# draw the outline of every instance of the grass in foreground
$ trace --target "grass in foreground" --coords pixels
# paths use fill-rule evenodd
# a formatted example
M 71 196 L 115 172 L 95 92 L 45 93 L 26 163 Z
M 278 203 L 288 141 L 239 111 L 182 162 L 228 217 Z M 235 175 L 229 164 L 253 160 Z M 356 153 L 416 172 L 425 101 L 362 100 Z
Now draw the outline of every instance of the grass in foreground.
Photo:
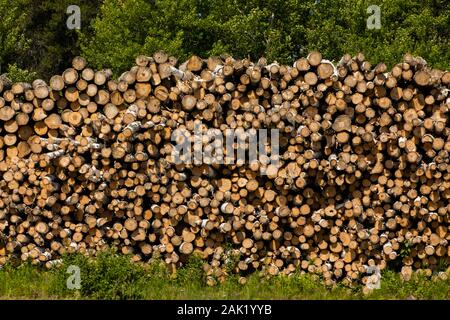
M 139 265 L 131 262 L 127 257 L 115 255 L 111 253 L 104 253 L 96 258 L 89 258 L 79 255 L 66 256 L 62 265 L 49 271 L 29 264 L 24 264 L 16 267 L 8 265 L 0 269 L 0 299 L 405 299 L 413 297 L 417 299 L 450 299 L 450 279 L 433 281 L 426 277 L 416 275 L 408 282 L 401 280 L 398 274 L 391 271 L 384 272 L 380 288 L 367 295 L 363 294 L 361 285 L 351 288 L 338 285 L 331 287 L 325 286 L 319 278 L 311 275 L 278 276 L 263 280 L 256 274 L 251 275 L 245 285 L 239 285 L 237 276 L 229 276 L 225 282 L 211 288 L 205 284 L 200 261 L 194 260 L 181 269 L 174 275 L 170 275 L 163 264 L 155 263 L 145 265 Z M 80 290 L 71 290 L 67 288 L 67 279 L 72 275 L 66 272 L 70 264 L 80 267 L 81 285 Z

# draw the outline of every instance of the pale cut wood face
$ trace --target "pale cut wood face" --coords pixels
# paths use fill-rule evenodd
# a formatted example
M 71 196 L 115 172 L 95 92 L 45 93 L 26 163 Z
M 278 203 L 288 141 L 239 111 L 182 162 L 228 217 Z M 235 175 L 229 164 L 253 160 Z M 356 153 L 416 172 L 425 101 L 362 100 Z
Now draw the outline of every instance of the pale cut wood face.
M 231 270 L 245 275 L 259 270 L 268 275 L 291 274 L 299 270 L 322 275 L 325 283 L 362 281 L 370 291 L 379 284 L 381 271 L 395 263 L 406 280 L 417 268 L 429 273 L 441 268 L 449 253 L 448 219 L 450 130 L 448 117 L 450 72 L 429 68 L 422 59 L 406 55 L 402 61 L 390 69 L 382 62 L 374 66 L 361 54 L 344 56 L 336 64 L 315 50 L 289 66 L 261 58 L 257 62 L 229 57 L 191 57 L 180 65 L 175 57 L 159 50 L 151 56 L 139 55 L 131 68 L 116 78 L 110 69 L 93 70 L 82 57 L 73 58 L 71 67 L 45 81 L 38 79 L 31 83 L 0 81 L 0 118 L 0 266 L 12 258 L 52 267 L 60 262 L 60 256 L 68 252 L 97 253 L 107 246 L 115 246 L 134 261 L 147 261 L 156 255 L 173 270 L 183 265 L 192 254 L 204 259 L 207 284 L 222 281 Z M 181 144 L 187 146 L 187 152 L 174 156 Z M 238 141 L 240 137 L 253 134 L 258 139 Z M 183 130 L 184 136 L 173 139 L 176 130 Z M 229 132 L 233 138 L 229 145 L 223 144 Z M 275 130 L 277 135 L 267 134 L 265 130 Z M 239 283 L 246 283 L 246 277 L 239 277 Z

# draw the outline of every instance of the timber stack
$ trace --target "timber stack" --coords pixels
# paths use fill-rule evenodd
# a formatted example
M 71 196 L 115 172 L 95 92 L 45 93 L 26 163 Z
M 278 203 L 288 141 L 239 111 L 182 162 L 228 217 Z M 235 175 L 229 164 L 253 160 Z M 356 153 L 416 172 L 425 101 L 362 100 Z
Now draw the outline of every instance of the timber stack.
M 113 80 L 111 70 L 92 70 L 81 56 L 74 59 L 71 67 L 48 81 L 36 80 L 31 83 L 0 83 L 0 264 L 29 261 L 51 267 L 57 264 L 61 255 L 74 252 L 93 254 L 112 246 L 138 263 L 160 258 L 174 271 L 192 255 L 203 257 L 209 285 L 222 280 L 232 271 L 244 275 L 260 270 L 264 275 L 291 274 L 297 271 L 321 274 L 327 283 L 370 281 L 371 268 L 395 268 L 407 276 L 419 269 L 431 274 L 450 264 L 450 170 L 449 159 L 450 145 L 449 98 L 450 72 L 430 68 L 423 59 L 408 55 L 390 70 L 382 62 L 373 67 L 362 54 L 346 55 L 336 64 L 324 59 L 319 52 L 312 52 L 290 66 L 267 62 L 263 57 L 255 63 L 247 59 L 240 60 L 227 56 L 204 59 L 194 56 L 182 64 L 164 52 L 156 52 L 152 57 L 139 56 L 130 70 Z M 269 154 L 264 161 L 223 161 L 231 154 L 212 152 L 211 129 L 221 132 L 243 130 L 275 129 L 279 134 L 276 153 L 269 138 L 264 145 Z M 176 143 L 193 136 L 186 136 L 174 141 L 173 133 L 181 129 L 188 133 L 203 132 L 199 147 L 202 161 L 174 161 Z M 232 146 L 249 152 L 253 144 L 243 141 Z M 266 160 L 277 160 L 277 166 Z

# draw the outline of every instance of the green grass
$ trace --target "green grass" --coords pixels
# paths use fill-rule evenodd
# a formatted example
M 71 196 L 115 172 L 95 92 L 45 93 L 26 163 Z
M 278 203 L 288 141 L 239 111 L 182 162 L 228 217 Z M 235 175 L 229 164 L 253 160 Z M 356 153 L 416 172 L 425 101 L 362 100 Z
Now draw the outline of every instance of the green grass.
M 423 275 L 414 275 L 410 281 L 403 281 L 394 271 L 383 272 L 381 288 L 367 295 L 362 293 L 362 285 L 351 288 L 341 285 L 325 286 L 319 277 L 312 275 L 275 276 L 269 279 L 262 278 L 256 273 L 248 277 L 248 282 L 244 286 L 238 283 L 239 276 L 230 275 L 225 282 L 212 287 L 206 285 L 200 260 L 193 260 L 174 274 L 170 274 L 163 264 L 156 262 L 144 265 L 133 263 L 125 256 L 117 256 L 108 251 L 95 258 L 89 258 L 79 255 L 64 256 L 64 262 L 60 267 L 49 270 L 27 264 L 16 266 L 7 265 L 0 270 L 0 299 L 405 299 L 413 297 L 417 299 L 450 299 L 450 277 L 445 280 L 433 280 Z M 71 264 L 80 267 L 81 285 L 80 290 L 71 290 L 67 288 L 66 282 L 69 276 L 67 269 Z

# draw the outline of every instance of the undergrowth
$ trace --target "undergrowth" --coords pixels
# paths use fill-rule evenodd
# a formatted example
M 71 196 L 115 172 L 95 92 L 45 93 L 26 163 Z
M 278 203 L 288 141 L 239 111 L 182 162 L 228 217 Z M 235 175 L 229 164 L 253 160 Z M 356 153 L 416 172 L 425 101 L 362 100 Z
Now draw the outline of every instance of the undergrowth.
M 149 263 L 132 263 L 128 256 L 118 255 L 113 251 L 107 251 L 94 258 L 76 254 L 64 256 L 62 265 L 49 270 L 26 263 L 19 266 L 6 265 L 0 271 L 0 299 L 7 299 L 161 299 L 450 299 L 450 277 L 444 280 L 437 277 L 432 278 L 416 274 L 408 281 L 404 281 L 397 272 L 387 270 L 382 273 L 381 289 L 374 289 L 370 294 L 363 294 L 362 285 L 356 285 L 353 289 L 340 284 L 328 286 L 316 275 L 298 273 L 288 276 L 276 276 L 269 278 L 262 277 L 257 273 L 248 276 L 246 284 L 239 284 L 239 276 L 230 274 L 224 282 L 211 287 L 206 284 L 202 260 L 194 257 L 174 273 L 169 272 L 163 262 L 156 260 Z M 70 266 L 78 266 L 81 281 L 78 289 L 68 289 L 67 282 L 73 273 L 68 272 Z

